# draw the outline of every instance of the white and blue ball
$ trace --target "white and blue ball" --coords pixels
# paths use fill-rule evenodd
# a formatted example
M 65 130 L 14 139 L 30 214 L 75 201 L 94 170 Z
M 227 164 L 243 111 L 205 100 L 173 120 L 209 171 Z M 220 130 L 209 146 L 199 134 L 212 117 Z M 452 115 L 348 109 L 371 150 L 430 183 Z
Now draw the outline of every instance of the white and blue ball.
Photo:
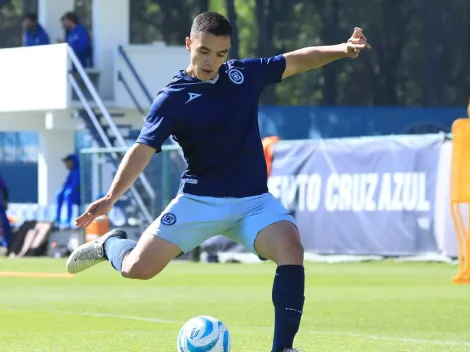
M 218 319 L 208 316 L 198 316 L 187 321 L 180 330 L 177 340 L 177 344 L 178 352 L 230 352 L 231 348 L 231 339 L 229 331 L 223 323 Z

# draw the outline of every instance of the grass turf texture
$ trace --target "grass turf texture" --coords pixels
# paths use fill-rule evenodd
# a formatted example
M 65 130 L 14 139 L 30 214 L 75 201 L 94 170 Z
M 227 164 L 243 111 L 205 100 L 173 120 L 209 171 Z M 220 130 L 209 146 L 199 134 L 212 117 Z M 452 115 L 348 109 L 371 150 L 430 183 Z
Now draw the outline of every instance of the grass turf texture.
M 220 319 L 228 326 L 232 336 L 232 352 L 270 352 L 272 335 L 273 311 L 271 300 L 271 289 L 275 267 L 272 263 L 251 265 L 239 264 L 202 264 L 174 262 L 159 276 L 149 281 L 137 281 L 124 279 L 105 262 L 73 278 L 0 277 L 0 351 L 14 352 L 19 351 L 139 351 L 176 352 L 176 335 L 183 322 L 196 315 L 211 315 Z M 296 345 L 306 351 L 362 351 L 470 351 L 470 330 L 468 324 L 470 313 L 470 286 L 453 286 L 450 280 L 458 268 L 442 264 L 406 263 L 384 263 L 308 264 L 306 268 L 307 278 L 306 301 L 301 331 L 296 340 Z M 65 260 L 39 259 L 0 260 L 0 272 L 20 272 L 65 273 Z

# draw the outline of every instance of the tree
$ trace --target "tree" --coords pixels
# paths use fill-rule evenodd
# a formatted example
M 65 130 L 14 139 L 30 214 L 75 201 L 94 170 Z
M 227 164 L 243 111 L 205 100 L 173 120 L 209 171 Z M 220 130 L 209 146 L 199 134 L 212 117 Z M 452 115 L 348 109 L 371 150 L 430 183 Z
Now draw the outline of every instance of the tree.
M 23 42 L 22 38 L 21 19 L 24 13 L 23 10 L 23 5 L 24 5 L 22 0 L 2 0 L 0 3 L 0 48 L 5 48 L 21 46 Z
M 235 6 L 235 0 L 226 0 L 227 16 L 228 19 L 231 23 L 233 27 L 233 33 L 230 53 L 230 57 L 233 59 L 238 59 L 239 57 L 239 42 L 238 23 L 237 14 Z
M 234 33 L 230 57 L 235 58 L 272 56 L 307 46 L 336 44 L 347 40 L 356 25 L 363 28 L 372 46 L 372 50 L 363 52 L 357 60 L 341 59 L 322 68 L 289 78 L 280 85 L 270 86 L 261 96 L 261 104 L 302 105 L 463 106 L 467 105 L 470 89 L 470 48 L 467 44 L 470 40 L 470 0 L 441 1 L 437 0 L 318 0 L 131 0 L 130 4 L 131 14 L 131 43 L 149 43 L 160 40 L 173 45 L 184 45 L 184 38 L 188 35 L 193 17 L 197 14 L 208 10 L 220 12 L 228 17 L 234 28 Z M 36 1 L 18 0 L 0 0 L 0 47 L 22 46 L 21 16 L 36 9 Z M 91 29 L 91 0 L 76 0 L 76 9 L 85 25 Z

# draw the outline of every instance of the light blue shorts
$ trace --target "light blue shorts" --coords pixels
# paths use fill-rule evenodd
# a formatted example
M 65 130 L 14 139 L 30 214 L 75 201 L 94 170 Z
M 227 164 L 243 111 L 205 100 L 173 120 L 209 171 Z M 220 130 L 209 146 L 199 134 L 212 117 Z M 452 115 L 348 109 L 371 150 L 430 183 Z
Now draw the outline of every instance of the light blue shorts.
M 146 231 L 169 241 L 179 247 L 183 253 L 187 253 L 213 236 L 222 235 L 242 245 L 248 250 L 257 255 L 254 245 L 257 234 L 266 227 L 277 222 L 284 220 L 291 221 L 295 226 L 295 219 L 277 199 L 268 192 L 262 195 L 243 198 L 218 198 L 192 195 L 188 194 L 180 194 L 174 198 L 163 212 Z

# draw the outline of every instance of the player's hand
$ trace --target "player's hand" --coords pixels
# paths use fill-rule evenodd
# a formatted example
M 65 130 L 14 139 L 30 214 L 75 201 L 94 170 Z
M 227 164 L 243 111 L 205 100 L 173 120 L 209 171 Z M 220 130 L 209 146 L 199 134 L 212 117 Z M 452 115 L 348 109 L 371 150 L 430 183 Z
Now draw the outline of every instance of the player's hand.
M 107 214 L 113 207 L 114 203 L 110 198 L 104 197 L 92 203 L 84 213 L 76 219 L 76 227 L 85 227 L 92 223 L 93 220 L 99 216 Z
M 356 58 L 359 54 L 362 49 L 371 49 L 371 47 L 367 41 L 367 39 L 363 32 L 361 28 L 355 27 L 354 32 L 351 37 L 346 44 L 346 55 L 351 58 Z

